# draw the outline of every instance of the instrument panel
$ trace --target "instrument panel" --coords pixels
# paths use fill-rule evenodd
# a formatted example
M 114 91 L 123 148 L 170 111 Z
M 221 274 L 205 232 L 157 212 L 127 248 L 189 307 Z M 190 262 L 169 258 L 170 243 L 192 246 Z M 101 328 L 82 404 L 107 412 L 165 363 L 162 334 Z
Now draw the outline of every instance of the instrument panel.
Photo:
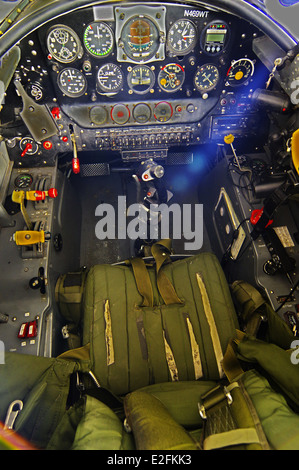
M 22 64 L 17 72 L 20 80 L 30 97 L 38 103 L 48 105 L 59 129 L 59 152 L 67 151 L 70 147 L 70 126 L 74 126 L 77 139 L 78 150 L 118 150 L 125 152 L 137 149 L 167 149 L 174 146 L 213 142 L 223 142 L 223 133 L 233 129 L 236 137 L 244 138 L 260 130 L 258 116 L 252 108 L 251 95 L 256 88 L 264 86 L 268 71 L 253 52 L 253 42 L 261 33 L 252 25 L 236 17 L 216 10 L 200 9 L 192 6 L 168 3 L 160 4 L 122 3 L 83 8 L 63 15 L 42 26 L 24 42 Z M 39 142 L 37 155 L 44 151 Z M 31 153 L 27 150 L 24 161 Z M 37 38 L 40 45 L 40 53 L 37 46 Z
M 252 51 L 241 45 L 239 55 L 231 58 L 235 39 L 238 35 L 239 22 L 233 21 L 231 16 L 207 10 L 191 9 L 185 6 L 170 4 L 143 5 L 138 3 L 118 6 L 100 6 L 85 10 L 84 15 L 77 13 L 70 14 L 42 30 L 40 35 L 47 58 L 59 103 L 66 114 L 79 125 L 85 128 L 137 125 L 148 123 L 175 122 L 174 101 L 181 99 L 185 111 L 179 117 L 189 123 L 207 114 L 215 105 L 215 97 L 220 95 L 222 89 L 227 92 L 251 85 L 255 70 L 255 60 L 252 56 Z M 200 111 L 195 113 L 186 112 L 188 105 Z M 131 104 L 138 108 L 136 112 L 127 112 Z M 156 107 L 164 111 L 164 119 L 159 112 L 156 120 Z
M 216 89 L 220 79 L 221 63 L 212 63 L 224 50 L 230 38 L 230 28 L 227 23 L 219 20 L 199 22 L 200 15 L 196 20 L 183 17 L 189 11 L 175 5 L 177 12 L 174 19 L 169 18 L 170 7 L 161 6 L 133 5 L 135 6 L 114 7 L 110 22 L 94 18 L 90 22 L 82 24 L 80 36 L 69 25 L 55 24 L 46 33 L 47 56 L 50 63 L 56 62 L 60 71 L 56 81 L 61 92 L 67 97 L 76 99 L 83 95 L 88 96 L 88 80 L 92 89 L 99 95 L 113 96 L 125 90 L 130 95 L 153 94 L 157 92 L 174 93 L 181 91 L 187 74 L 188 76 L 188 87 L 187 94 L 194 92 L 206 93 Z M 197 56 L 204 53 L 207 62 L 196 66 Z M 195 10 L 207 19 L 210 12 L 202 12 Z M 74 66 L 81 58 L 83 62 L 77 70 Z M 61 71 L 61 65 L 71 65 Z M 92 73 L 93 83 L 88 78 Z

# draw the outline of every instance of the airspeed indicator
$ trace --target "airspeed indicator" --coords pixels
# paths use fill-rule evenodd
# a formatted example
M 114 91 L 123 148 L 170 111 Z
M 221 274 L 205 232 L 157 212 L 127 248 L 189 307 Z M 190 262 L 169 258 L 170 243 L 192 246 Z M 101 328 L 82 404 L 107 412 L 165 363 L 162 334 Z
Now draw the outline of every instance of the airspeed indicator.
M 83 40 L 85 47 L 89 53 L 95 57 L 104 57 L 110 54 L 113 48 L 114 41 L 113 38 L 113 33 L 110 27 L 106 24 L 102 22 L 92 22 L 85 30 Z

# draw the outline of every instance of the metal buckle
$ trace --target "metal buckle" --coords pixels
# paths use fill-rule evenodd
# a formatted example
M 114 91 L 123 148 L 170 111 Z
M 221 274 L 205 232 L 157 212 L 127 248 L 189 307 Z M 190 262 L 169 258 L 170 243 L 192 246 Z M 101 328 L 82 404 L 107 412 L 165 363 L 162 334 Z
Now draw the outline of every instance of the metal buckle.
M 64 325 L 66 326 L 63 326 L 61 330 L 63 338 L 66 339 L 68 339 L 70 335 L 69 334 L 69 330 L 68 325 Z
M 20 400 L 14 400 L 9 406 L 6 417 L 4 425 L 4 429 L 13 429 L 14 423 L 19 413 L 23 408 L 23 402 Z
M 229 406 L 233 403 L 233 399 L 231 394 L 227 387 L 225 385 L 223 388 L 224 396 L 226 397 L 227 403 Z M 204 404 L 202 404 L 198 403 L 199 414 L 203 420 L 207 420 L 206 408 L 205 408 Z M 214 402 L 214 406 L 218 404 L 222 401 L 224 397 L 222 399 L 215 403 Z
M 200 405 L 198 402 L 199 413 L 202 419 L 205 420 L 207 419 L 207 415 L 206 414 L 204 405 Z

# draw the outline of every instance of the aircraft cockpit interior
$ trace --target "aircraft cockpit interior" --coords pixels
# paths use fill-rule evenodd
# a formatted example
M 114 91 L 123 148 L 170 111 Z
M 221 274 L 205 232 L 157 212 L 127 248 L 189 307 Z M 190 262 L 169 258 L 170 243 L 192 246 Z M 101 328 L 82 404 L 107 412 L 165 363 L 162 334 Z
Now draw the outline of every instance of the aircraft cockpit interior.
M 220 370 L 228 340 L 235 330 L 254 335 L 279 322 L 291 348 L 299 333 L 299 53 L 298 40 L 254 2 L 242 0 L 164 1 L 94 1 L 20 0 L 0 24 L 0 373 L 8 362 L 21 378 L 27 357 L 39 362 L 27 369 L 25 384 L 32 368 L 35 382 L 39 370 L 80 358 L 80 369 L 72 370 L 71 383 L 88 373 L 93 386 L 99 390 L 102 384 L 117 397 L 131 394 L 125 401 L 125 435 L 117 445 L 109 430 L 102 439 L 104 449 L 193 449 L 201 446 L 194 406 L 187 417 L 190 442 L 181 446 L 180 430 L 172 431 L 179 443 L 169 448 L 161 436 L 147 447 L 143 425 L 135 418 L 139 391 L 153 386 L 160 405 L 163 393 L 170 392 L 170 385 L 181 384 L 182 400 L 188 402 L 193 383 L 202 382 L 202 395 L 223 376 Z M 32 408 L 47 392 L 30 384 L 16 394 L 0 385 L 0 419 L 4 424 L 9 403 L 20 398 L 22 405 L 14 415 L 16 431 L 36 448 L 90 448 L 82 419 L 71 442 L 54 425 L 43 435 L 45 424 L 39 425 Z M 273 317 L 264 313 L 247 325 L 251 303 L 244 317 L 229 312 L 238 309 L 242 288 L 253 286 L 249 299 L 271 310 Z M 208 435 L 203 448 L 226 447 Z M 256 440 L 237 440 L 236 445 L 256 446 Z M 279 447 L 276 439 L 265 430 L 271 448 Z M 155 428 L 156 405 L 151 403 L 150 414 Z M 93 366 L 86 371 L 87 346 Z M 299 433 L 291 445 L 299 449 Z M 75 406 L 68 393 L 69 411 Z M 209 411 L 200 408 L 200 420 Z

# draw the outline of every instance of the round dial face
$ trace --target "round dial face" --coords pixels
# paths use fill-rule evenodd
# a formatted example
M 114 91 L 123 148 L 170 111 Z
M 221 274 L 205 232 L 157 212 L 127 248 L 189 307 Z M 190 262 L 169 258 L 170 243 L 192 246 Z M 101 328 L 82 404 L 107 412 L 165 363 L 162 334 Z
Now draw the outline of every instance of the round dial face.
M 79 39 L 76 33 L 70 28 L 66 26 L 60 25 L 56 25 L 49 33 L 47 39 L 47 46 L 51 57 L 58 61 L 62 63 L 69 63 L 75 61 L 81 53 L 81 44 Z
M 194 84 L 197 89 L 202 92 L 206 92 L 211 90 L 218 84 L 219 80 L 220 77 L 219 72 L 216 66 L 211 64 L 205 64 L 198 69 L 194 77 Z
M 251 60 L 244 58 L 232 63 L 232 64 L 227 74 L 227 80 L 230 86 L 238 86 L 243 84 L 247 82 L 248 79 L 253 75 L 254 71 L 254 64 Z
M 26 150 L 26 155 L 34 155 L 38 150 L 38 144 L 30 137 L 26 137 L 22 138 L 19 145 L 20 145 L 20 149 L 23 151 Z
M 182 19 L 175 22 L 171 27 L 168 34 L 168 45 L 170 50 L 178 55 L 182 55 L 186 54 L 191 51 L 194 47 L 197 39 L 196 29 L 192 22 L 186 19 Z
M 155 81 L 155 77 L 154 73 L 148 66 L 144 65 L 138 65 L 132 69 L 128 75 L 128 85 L 135 93 L 139 94 L 143 94 L 148 92 L 153 86 Z
M 159 34 L 158 29 L 154 23 L 148 18 L 136 16 L 130 19 L 125 25 L 122 30 L 121 36 L 121 40 L 125 54 L 134 61 L 139 62 L 144 62 L 151 59 L 157 51 L 159 46 Z
M 91 108 L 90 113 L 90 119 L 94 124 L 101 125 L 105 123 L 107 119 L 108 115 L 107 116 L 107 111 L 103 106 L 99 105 L 98 105 Z
M 170 103 L 166 102 L 167 101 L 162 101 L 157 104 L 154 109 L 154 116 L 157 121 L 162 122 L 166 122 L 172 117 L 173 113 L 173 109 Z
M 107 63 L 100 67 L 98 71 L 98 86 L 100 90 L 106 93 L 111 93 L 115 94 L 120 90 L 123 84 L 123 75 L 120 67 L 115 64 L 111 63 Z
M 31 174 L 27 174 L 25 173 L 17 176 L 14 183 L 17 188 L 24 189 L 29 187 L 32 183 L 33 182 L 33 178 Z
M 66 68 L 61 71 L 58 76 L 58 85 L 61 91 L 66 95 L 72 98 L 76 98 L 81 96 L 85 93 L 87 86 L 86 78 L 78 69 L 72 68 Z
M 183 67 L 178 64 L 172 63 L 164 66 L 161 70 L 158 77 L 158 81 L 160 88 L 164 91 L 169 92 L 174 92 L 181 88 L 185 78 L 185 72 Z
M 96 57 L 104 57 L 110 54 L 113 48 L 114 41 L 113 38 L 113 33 L 110 27 L 106 24 L 102 22 L 93 22 L 86 28 L 84 33 L 83 40 L 85 46 L 88 52 L 92 55 Z

